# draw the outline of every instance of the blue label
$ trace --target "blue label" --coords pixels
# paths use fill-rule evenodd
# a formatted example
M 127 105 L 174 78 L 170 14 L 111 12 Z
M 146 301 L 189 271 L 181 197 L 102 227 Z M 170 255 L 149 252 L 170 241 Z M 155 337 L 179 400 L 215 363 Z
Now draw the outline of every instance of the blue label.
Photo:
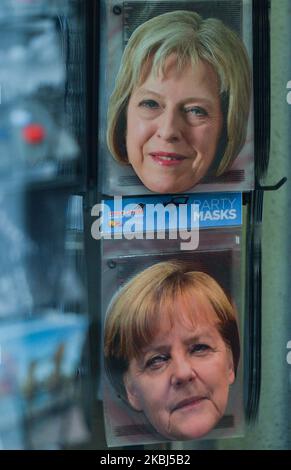
M 200 193 L 195 195 L 171 196 L 150 196 L 133 198 L 129 197 L 124 198 L 120 197 L 104 200 L 102 204 L 102 233 L 155 232 L 161 230 L 188 230 L 200 228 L 239 226 L 242 224 L 242 197 L 241 193 L 212 193 L 202 194 Z

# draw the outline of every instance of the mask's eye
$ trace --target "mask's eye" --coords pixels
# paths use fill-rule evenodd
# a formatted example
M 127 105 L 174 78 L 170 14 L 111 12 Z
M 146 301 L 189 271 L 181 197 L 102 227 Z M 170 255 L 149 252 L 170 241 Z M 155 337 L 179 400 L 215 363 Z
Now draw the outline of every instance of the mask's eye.
M 157 101 L 150 99 L 145 99 L 141 101 L 138 106 L 141 107 L 149 109 L 158 109 L 159 107 L 159 103 Z
M 158 369 L 164 365 L 169 360 L 169 356 L 168 355 L 160 354 L 158 355 L 156 355 L 148 359 L 145 364 L 145 369 L 148 369 L 153 370 Z
M 207 112 L 204 108 L 197 106 L 191 106 L 184 109 L 184 111 L 189 119 L 193 119 L 199 117 L 205 117 L 209 114 Z
M 212 349 L 209 345 L 202 343 L 196 343 L 198 344 L 194 344 L 190 347 L 190 351 L 192 354 L 201 355 L 207 354 L 208 352 L 212 351 Z

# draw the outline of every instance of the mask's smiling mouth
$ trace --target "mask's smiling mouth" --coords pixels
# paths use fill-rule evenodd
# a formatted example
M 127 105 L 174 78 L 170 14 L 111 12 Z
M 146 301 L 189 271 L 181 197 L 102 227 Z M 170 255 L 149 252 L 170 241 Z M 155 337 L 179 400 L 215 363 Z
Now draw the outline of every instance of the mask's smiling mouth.
M 150 152 L 149 154 L 155 163 L 164 166 L 180 165 L 183 161 L 187 159 L 187 157 L 186 156 L 171 152 L 157 151 L 153 152 Z

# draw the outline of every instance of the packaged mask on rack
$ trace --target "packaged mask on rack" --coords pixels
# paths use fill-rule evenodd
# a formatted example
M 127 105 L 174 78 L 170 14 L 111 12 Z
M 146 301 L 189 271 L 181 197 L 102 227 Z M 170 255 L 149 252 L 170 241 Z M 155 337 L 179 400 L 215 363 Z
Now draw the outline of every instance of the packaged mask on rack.
M 48 182 L 58 177 L 74 178 L 77 157 L 79 153 L 79 148 L 74 138 L 64 127 L 60 128 L 53 113 L 39 100 L 32 98 L 21 100 L 15 100 L 0 107 L 0 177 L 2 181 L 2 189 L 6 184 L 9 189 L 12 183 L 16 184 Z
M 55 88 L 63 86 L 65 77 L 65 71 L 54 23 L 51 19 L 44 20 L 28 21 L 11 19 L 13 20 L 1 21 L 1 36 L 0 56 L 2 65 L 0 73 L 0 78 L 2 94 L 2 102 L 7 102 L 16 97 L 25 97 L 37 92 L 40 87 L 48 87 Z
M 68 131 L 67 118 L 64 107 L 65 85 L 66 76 L 65 59 L 61 54 L 60 42 L 55 23 L 51 20 L 25 20 L 21 19 L 1 22 L 1 33 L 0 58 L 3 65 L 0 72 L 1 92 L 0 127 L 0 155 L 1 159 L 0 176 L 5 177 L 8 186 L 20 180 L 30 183 L 51 181 L 57 178 L 63 180 L 72 180 L 76 178 L 77 166 L 77 158 L 79 154 L 79 147 L 73 135 Z
M 13 316 L 29 316 L 33 313 L 44 311 L 49 308 L 55 308 L 67 311 L 74 307 L 73 311 L 80 312 L 86 311 L 86 303 L 85 294 L 82 282 L 84 273 L 84 267 L 77 264 L 83 262 L 80 240 L 75 240 L 76 230 L 72 230 L 71 226 L 75 219 L 80 217 L 80 213 L 73 212 L 67 191 L 50 190 L 29 193 L 19 190 L 12 193 L 0 194 L 0 257 L 1 263 L 0 286 L 0 317 L 5 320 Z M 64 216 L 68 210 L 67 221 Z
M 63 14 L 67 14 L 69 10 L 69 0 L 62 0 L 61 2 L 57 0 L 31 0 L 27 1 L 21 0 L 2 0 L 0 16 L 0 20 L 4 19 L 6 20 L 10 20 L 14 18 L 31 18 L 35 16 L 54 16 Z
M 197 216 L 200 222 L 199 235 L 197 245 L 181 250 L 182 238 L 173 236 L 173 224 L 164 240 L 154 229 L 150 239 L 138 237 L 127 240 L 124 232 L 121 239 L 102 239 L 102 274 L 103 348 L 104 365 L 103 376 L 103 397 L 107 442 L 109 446 L 131 445 L 191 439 L 229 437 L 242 435 L 244 422 L 243 401 L 243 376 L 240 352 L 243 343 L 241 301 L 242 288 L 240 272 L 241 242 L 241 195 L 234 193 L 188 196 L 188 205 L 195 202 L 198 207 Z M 135 198 L 133 204 L 145 210 L 149 198 Z M 116 222 L 126 215 L 110 211 L 111 217 Z M 105 233 L 109 220 L 105 217 L 103 221 Z M 129 199 L 123 202 L 125 212 Z M 159 198 L 160 203 L 167 196 Z
M 102 192 L 107 195 L 132 195 L 219 191 L 247 191 L 254 187 L 253 117 L 251 68 L 252 58 L 252 2 L 248 0 L 204 1 L 187 0 L 183 1 L 131 1 L 120 3 L 109 1 L 101 1 L 100 41 L 99 112 L 99 161 Z
M 0 257 L 1 263 L 0 286 L 0 318 L 8 318 L 12 315 L 17 315 L 24 312 L 29 313 L 33 307 L 33 298 L 25 267 L 25 261 L 27 257 L 35 253 L 36 247 L 23 228 L 25 215 L 24 210 L 25 205 L 22 192 L 14 192 L 14 194 L 0 194 Z
M 5 450 L 18 449 L 57 449 L 69 444 L 80 443 L 89 436 L 82 415 L 78 400 L 80 399 L 77 381 L 77 369 L 80 365 L 87 329 L 87 319 L 83 316 L 70 314 L 62 315 L 60 311 L 48 311 L 44 314 L 29 319 L 8 321 L 0 328 L 1 359 L 0 372 L 1 400 L 0 447 Z M 73 419 L 74 427 L 70 426 Z

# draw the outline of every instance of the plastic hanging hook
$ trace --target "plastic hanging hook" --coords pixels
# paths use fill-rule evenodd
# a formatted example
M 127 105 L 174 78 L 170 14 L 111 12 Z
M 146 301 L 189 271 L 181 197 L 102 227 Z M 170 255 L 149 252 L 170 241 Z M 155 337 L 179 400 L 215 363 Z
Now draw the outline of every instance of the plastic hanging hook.
M 287 177 L 283 177 L 274 185 L 270 185 L 262 186 L 258 183 L 256 183 L 256 189 L 266 191 L 275 191 L 279 189 L 284 185 L 287 180 Z

